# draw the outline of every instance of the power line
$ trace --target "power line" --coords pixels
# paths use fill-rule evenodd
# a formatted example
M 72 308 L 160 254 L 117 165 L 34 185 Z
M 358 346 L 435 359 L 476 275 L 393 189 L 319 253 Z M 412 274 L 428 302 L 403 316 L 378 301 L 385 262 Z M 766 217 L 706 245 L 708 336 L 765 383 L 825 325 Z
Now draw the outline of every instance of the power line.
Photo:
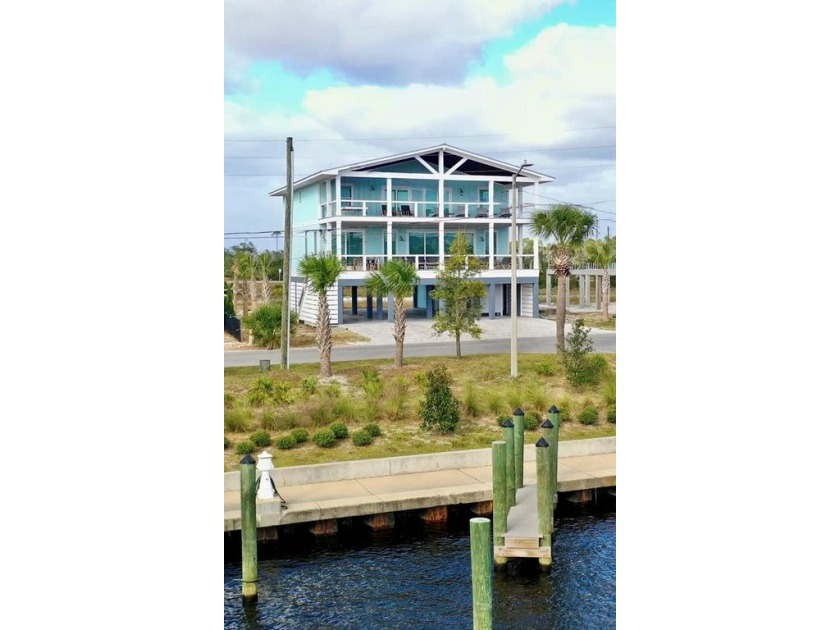
M 456 135 L 448 134 L 440 135 L 418 136 L 379 137 L 363 138 L 336 138 L 332 139 L 328 138 L 321 139 L 309 138 L 295 138 L 295 142 L 358 142 L 388 140 L 410 140 L 421 139 L 454 138 L 491 137 L 519 135 L 512 133 L 496 133 L 494 134 L 464 134 Z M 281 139 L 225 139 L 225 142 L 285 142 L 285 138 Z M 615 125 L 602 126 L 572 129 L 565 130 L 566 133 L 581 131 L 605 129 L 615 129 Z

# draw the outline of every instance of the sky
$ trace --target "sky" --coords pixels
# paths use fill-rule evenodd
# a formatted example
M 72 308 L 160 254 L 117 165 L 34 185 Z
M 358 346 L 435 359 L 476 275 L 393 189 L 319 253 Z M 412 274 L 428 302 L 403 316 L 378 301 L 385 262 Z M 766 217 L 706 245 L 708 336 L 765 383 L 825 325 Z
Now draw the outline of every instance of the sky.
M 534 170 L 556 178 L 552 184 L 540 186 L 539 198 L 529 191 L 524 196 L 525 214 L 562 201 L 588 206 L 598 214 L 600 234 L 616 235 L 616 98 L 615 1 L 601 0 L 462 0 L 454 2 L 371 0 L 283 2 L 260 0 L 227 0 L 225 4 L 224 217 L 225 247 L 250 239 L 260 249 L 275 249 L 276 238 L 235 233 L 283 229 L 283 201 L 267 193 L 286 184 L 285 137 L 294 137 L 296 180 L 323 169 L 444 143 L 516 165 L 528 159 Z

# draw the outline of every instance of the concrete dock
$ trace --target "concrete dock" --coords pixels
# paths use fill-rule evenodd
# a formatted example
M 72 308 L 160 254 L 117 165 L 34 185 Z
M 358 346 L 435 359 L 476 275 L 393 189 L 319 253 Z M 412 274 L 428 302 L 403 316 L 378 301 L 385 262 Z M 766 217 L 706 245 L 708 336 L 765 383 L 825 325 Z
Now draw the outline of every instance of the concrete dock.
M 257 525 L 261 528 L 302 523 L 312 523 L 358 516 L 387 515 L 399 511 L 436 508 L 441 506 L 489 502 L 493 499 L 491 453 L 490 448 L 453 452 L 280 468 L 273 469 L 270 474 L 288 508 L 282 508 L 280 500 L 257 500 Z M 567 492 L 616 487 L 616 437 L 559 442 L 557 491 Z M 239 472 L 225 473 L 224 512 L 224 531 L 240 530 Z M 525 447 L 523 475 L 526 486 L 536 483 L 535 448 L 531 443 Z M 526 432 L 526 441 L 534 436 Z M 524 520 L 522 527 L 529 528 Z

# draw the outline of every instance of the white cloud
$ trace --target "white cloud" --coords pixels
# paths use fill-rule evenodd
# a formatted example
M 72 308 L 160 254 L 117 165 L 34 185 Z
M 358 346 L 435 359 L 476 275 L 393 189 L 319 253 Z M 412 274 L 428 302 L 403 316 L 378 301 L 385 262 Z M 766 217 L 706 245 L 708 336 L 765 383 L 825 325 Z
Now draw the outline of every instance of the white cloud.
M 480 77 L 455 86 L 414 83 L 400 88 L 371 85 L 335 87 L 307 92 L 300 115 L 290 116 L 279 109 L 261 113 L 240 105 L 226 105 L 226 137 L 283 139 L 287 135 L 296 136 L 296 179 L 323 169 L 438 144 L 444 142 L 516 165 L 526 158 L 535 164 L 535 169 L 557 178 L 555 183 L 541 187 L 542 199 L 527 197 L 526 201 L 550 205 L 553 198 L 583 204 L 615 198 L 615 68 L 615 29 L 573 27 L 562 24 L 544 30 L 538 37 L 505 59 L 512 81 L 502 84 L 490 77 Z M 247 146 L 248 154 L 282 155 L 283 145 L 277 142 L 267 154 L 264 145 Z M 258 164 L 228 164 L 226 172 L 257 172 Z M 596 206 L 602 210 L 615 211 L 615 202 Z M 326 138 L 348 139 L 341 142 L 306 142 Z M 275 173 L 280 161 L 269 164 Z M 227 143 L 227 155 L 233 154 L 231 143 Z M 239 151 L 246 148 L 240 143 L 233 143 Z M 227 227 L 240 229 L 226 219 Z M 278 224 L 273 216 L 270 227 Z M 383 140 L 349 141 L 374 138 Z M 265 186 L 266 196 L 272 186 Z
M 270 2 L 266 0 L 227 0 L 225 4 L 225 28 L 226 54 L 240 55 L 251 60 L 281 60 L 289 69 L 305 74 L 319 67 L 328 67 L 352 80 L 392 85 L 434 81 L 440 84 L 454 84 L 462 79 L 468 62 L 480 59 L 481 45 L 492 40 L 511 35 L 515 25 L 525 20 L 536 20 L 564 0 L 461 0 L 457 2 L 418 0 L 359 0 L 345 1 L 315 0 Z

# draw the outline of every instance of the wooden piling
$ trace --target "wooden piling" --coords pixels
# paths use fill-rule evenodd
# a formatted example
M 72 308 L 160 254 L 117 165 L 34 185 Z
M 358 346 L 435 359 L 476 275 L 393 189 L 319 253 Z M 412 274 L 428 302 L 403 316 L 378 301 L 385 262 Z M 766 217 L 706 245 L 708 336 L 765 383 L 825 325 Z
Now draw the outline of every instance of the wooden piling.
M 470 519 L 470 538 L 471 560 L 473 607 L 473 630 L 492 630 L 492 613 L 493 603 L 492 580 L 492 547 L 490 519 L 481 517 Z
M 553 437 L 550 442 L 552 469 L 552 477 L 554 481 L 555 492 L 554 497 L 554 504 L 557 505 L 557 497 L 556 490 L 558 483 L 558 466 L 559 444 L 560 416 L 559 410 L 554 404 L 548 411 L 548 418 L 553 424 Z
M 251 454 L 246 454 L 240 462 L 241 526 L 242 554 L 242 595 L 244 600 L 253 600 L 257 598 L 257 531 L 256 508 L 256 463 Z
M 515 505 L 516 499 L 515 456 L 514 452 L 515 448 L 514 441 L 514 424 L 509 418 L 502 423 L 503 437 L 506 444 L 506 474 L 507 496 L 507 502 L 509 507 Z
M 492 450 L 493 499 L 493 524 L 494 546 L 504 546 L 504 535 L 507 530 L 507 516 L 509 507 L 507 503 L 506 456 L 506 441 L 493 441 L 491 446 Z
M 524 435 L 524 412 L 518 407 L 513 411 L 514 434 L 515 466 L 515 486 L 518 490 L 523 487 Z
M 537 490 L 537 517 L 538 531 L 541 535 L 539 547 L 551 547 L 552 541 L 554 502 L 553 496 L 556 492 L 556 482 L 553 489 L 551 482 L 550 448 L 549 442 L 545 438 L 541 437 L 536 444 Z M 548 558 L 540 557 L 540 565 L 545 566 L 551 566 L 551 559 L 550 554 Z

